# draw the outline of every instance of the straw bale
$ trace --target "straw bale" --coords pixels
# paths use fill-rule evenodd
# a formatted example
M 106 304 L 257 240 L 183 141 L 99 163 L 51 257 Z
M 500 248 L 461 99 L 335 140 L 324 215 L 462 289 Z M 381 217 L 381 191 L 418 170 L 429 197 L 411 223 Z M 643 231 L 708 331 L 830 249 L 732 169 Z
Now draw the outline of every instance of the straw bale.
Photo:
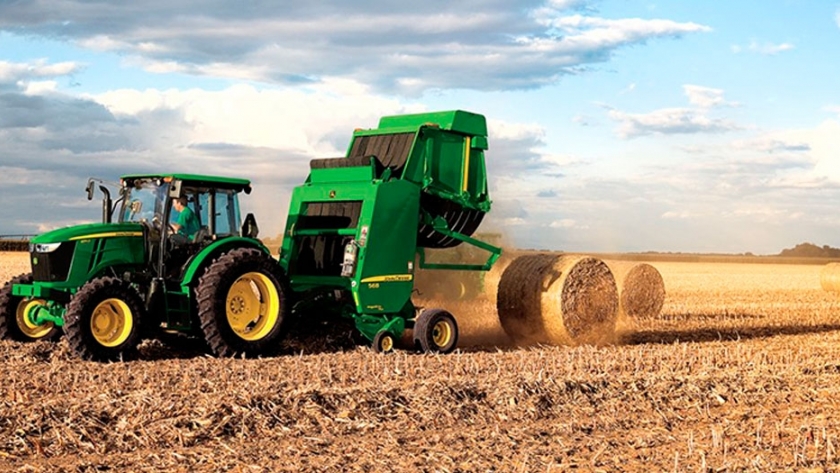
M 636 318 L 653 318 L 659 316 L 665 301 L 666 292 L 663 278 L 657 269 L 650 264 L 624 261 L 606 261 L 615 278 L 619 294 L 620 312 L 628 316 Z
M 613 342 L 619 302 L 614 278 L 607 265 L 602 261 L 591 257 L 548 254 L 535 254 L 520 257 L 512 261 L 503 274 L 499 284 L 497 307 L 500 320 L 506 332 L 516 343 L 577 344 L 599 344 Z
M 840 263 L 829 263 L 823 267 L 820 277 L 820 283 L 823 290 L 833 292 L 840 292 Z

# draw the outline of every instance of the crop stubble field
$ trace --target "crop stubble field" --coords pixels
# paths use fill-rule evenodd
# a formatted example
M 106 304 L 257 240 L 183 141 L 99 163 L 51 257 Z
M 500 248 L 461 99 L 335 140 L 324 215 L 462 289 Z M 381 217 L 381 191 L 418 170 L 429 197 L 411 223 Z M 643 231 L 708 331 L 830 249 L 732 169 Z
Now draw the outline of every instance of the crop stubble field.
M 300 343 L 289 343 L 284 356 L 254 360 L 210 358 L 193 346 L 171 352 L 156 342 L 144 342 L 140 361 L 109 364 L 76 361 L 66 345 L 0 343 L 0 471 L 390 471 L 715 471 L 836 470 L 840 460 L 840 295 L 820 290 L 820 265 L 651 262 L 664 277 L 667 295 L 661 316 L 643 320 L 620 320 L 620 342 L 604 347 L 510 347 L 487 299 L 445 304 L 459 318 L 463 350 L 447 356 L 426 356 L 400 352 L 382 357 L 363 347 L 349 348 L 346 339 L 332 332 L 327 340 L 299 331 Z M 26 253 L 0 253 L 3 280 L 26 270 Z

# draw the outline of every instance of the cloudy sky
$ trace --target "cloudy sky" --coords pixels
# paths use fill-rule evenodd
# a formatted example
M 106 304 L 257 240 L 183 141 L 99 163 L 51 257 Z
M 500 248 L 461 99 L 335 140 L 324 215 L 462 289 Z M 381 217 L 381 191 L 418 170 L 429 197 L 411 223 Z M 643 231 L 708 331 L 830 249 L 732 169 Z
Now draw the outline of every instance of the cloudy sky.
M 487 115 L 490 127 L 488 162 L 494 208 L 483 229 L 504 232 L 520 247 L 591 251 L 776 252 L 804 241 L 840 247 L 840 0 L 745 0 L 734 2 L 603 0 L 484 0 L 404 2 L 326 0 L 320 2 L 157 0 L 130 2 L 79 0 L 1 1 L 0 17 L 0 234 L 32 233 L 99 218 L 99 206 L 82 193 L 88 175 L 114 180 L 122 173 L 195 172 L 250 177 L 256 184 L 244 207 L 256 213 L 264 236 L 281 232 L 291 188 L 306 178 L 309 158 L 342 156 L 354 127 L 374 127 L 381 115 L 462 108 Z

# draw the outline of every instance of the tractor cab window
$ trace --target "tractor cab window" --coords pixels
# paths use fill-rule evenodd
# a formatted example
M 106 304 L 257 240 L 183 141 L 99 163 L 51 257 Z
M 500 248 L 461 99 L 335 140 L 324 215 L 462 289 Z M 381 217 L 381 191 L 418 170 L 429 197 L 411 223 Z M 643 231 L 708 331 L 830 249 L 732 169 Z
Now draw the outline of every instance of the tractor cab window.
M 186 206 L 196 217 L 195 222 L 199 227 L 188 229 L 191 231 L 182 230 L 184 222 L 175 226 L 177 232 L 195 241 L 215 234 L 215 238 L 239 235 L 241 222 L 237 195 L 236 191 L 223 189 L 194 189 L 185 189 Z M 178 224 L 180 219 L 184 220 L 177 208 L 174 199 L 170 213 L 170 224 Z
M 237 194 L 234 190 L 218 189 L 213 189 L 200 192 L 197 196 L 199 208 L 200 219 L 210 232 L 218 237 L 235 236 L 239 235 L 240 219 Z
M 164 205 L 170 184 L 154 179 L 136 179 L 125 189 L 126 197 L 123 202 L 123 210 L 120 216 L 120 222 L 147 222 L 154 225 L 162 221 Z
M 235 192 L 231 190 L 216 190 L 214 199 L 215 203 L 214 209 L 215 215 L 215 233 L 220 236 L 229 236 L 233 235 L 238 236 L 240 227 L 240 217 L 237 197 Z

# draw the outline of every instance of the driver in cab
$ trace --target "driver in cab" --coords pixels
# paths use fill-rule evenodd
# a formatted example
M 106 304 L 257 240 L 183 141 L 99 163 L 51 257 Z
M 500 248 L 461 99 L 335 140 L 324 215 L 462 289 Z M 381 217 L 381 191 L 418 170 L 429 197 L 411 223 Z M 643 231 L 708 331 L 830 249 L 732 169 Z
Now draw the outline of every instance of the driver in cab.
M 173 201 L 173 207 L 178 213 L 176 222 L 171 224 L 172 228 L 178 235 L 182 235 L 188 239 L 191 239 L 200 228 L 200 225 L 198 219 L 192 209 L 187 206 L 187 197 L 181 197 Z

